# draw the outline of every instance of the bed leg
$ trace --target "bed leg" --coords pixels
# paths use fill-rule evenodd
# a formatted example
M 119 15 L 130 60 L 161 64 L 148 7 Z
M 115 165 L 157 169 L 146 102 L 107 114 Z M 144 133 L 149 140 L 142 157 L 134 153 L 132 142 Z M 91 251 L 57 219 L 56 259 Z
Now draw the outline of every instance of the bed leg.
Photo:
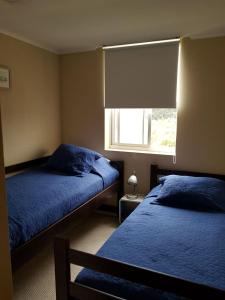
M 151 169 L 150 172 L 150 189 L 154 188 L 158 184 L 157 179 L 158 173 L 157 175 L 158 171 L 157 173 L 158 169 L 158 167 L 159 166 L 155 165 L 152 164 L 150 168 Z
M 69 300 L 70 298 L 69 294 L 70 272 L 70 265 L 68 260 L 69 240 L 56 237 L 54 243 L 54 248 L 55 270 L 55 274 L 56 296 L 56 300 Z
M 120 183 L 119 189 L 117 193 L 117 212 L 119 216 L 119 203 L 120 199 L 124 196 L 124 162 L 122 161 L 120 161 L 120 170 L 119 168 L 120 175 L 119 179 Z

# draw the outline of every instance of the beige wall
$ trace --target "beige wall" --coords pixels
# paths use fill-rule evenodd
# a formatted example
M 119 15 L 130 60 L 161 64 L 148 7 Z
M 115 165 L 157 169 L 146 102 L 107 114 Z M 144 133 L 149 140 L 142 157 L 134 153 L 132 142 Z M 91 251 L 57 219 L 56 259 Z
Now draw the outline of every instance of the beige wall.
M 224 116 L 225 108 L 225 38 L 213 38 L 197 40 L 184 39 L 181 44 L 181 83 L 179 96 L 178 113 L 177 152 L 177 164 L 173 165 L 171 156 L 166 156 L 104 151 L 104 114 L 102 88 L 102 55 L 100 50 L 84 53 L 65 55 L 61 56 L 61 64 L 62 88 L 61 92 L 62 100 L 62 129 L 63 143 L 74 143 L 92 148 L 103 153 L 112 159 L 121 159 L 125 161 L 125 178 L 134 168 L 140 180 L 139 192 L 147 192 L 149 184 L 149 167 L 151 163 L 157 163 L 164 167 L 174 167 L 188 170 L 192 170 L 225 173 L 225 120 Z
M 46 155 L 52 152 L 61 141 L 60 95 L 59 84 L 59 56 L 2 34 L 0 34 L 0 65 L 5 65 L 10 68 L 11 82 L 11 88 L 7 90 L 0 89 L 0 93 L 2 113 L 2 124 L 5 164 L 9 165 Z
M 8 225 L 7 212 L 5 194 L 5 185 L 4 170 L 3 151 L 2 143 L 1 124 L 1 117 L 0 120 L 0 229 L 1 227 L 0 236 L 0 299 L 8 300 L 12 299 L 12 278 L 11 271 L 10 254 L 9 250 L 8 229 Z
M 181 168 L 187 168 L 191 170 L 199 170 L 225 174 L 225 37 L 217 38 L 194 40 L 184 39 L 182 43 L 181 72 L 181 90 L 179 102 L 178 125 L 177 152 L 177 165 Z
M 62 106 L 62 124 L 63 140 L 69 142 L 69 141 L 101 151 L 103 150 L 104 136 L 104 129 L 103 125 L 104 123 L 102 85 L 102 76 L 101 51 L 94 51 L 85 53 L 66 55 L 61 56 L 61 72 L 62 84 L 61 88 Z

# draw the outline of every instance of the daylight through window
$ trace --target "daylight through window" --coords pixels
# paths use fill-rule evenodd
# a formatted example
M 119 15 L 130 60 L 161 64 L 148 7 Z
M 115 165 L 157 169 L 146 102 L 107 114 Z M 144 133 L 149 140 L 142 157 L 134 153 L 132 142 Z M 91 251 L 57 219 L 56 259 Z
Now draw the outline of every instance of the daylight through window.
M 177 122 L 176 113 L 176 109 L 106 109 L 105 112 L 106 130 L 106 145 L 106 149 L 116 150 L 137 151 L 143 151 L 151 153 L 171 154 L 174 155 L 176 146 L 176 128 Z

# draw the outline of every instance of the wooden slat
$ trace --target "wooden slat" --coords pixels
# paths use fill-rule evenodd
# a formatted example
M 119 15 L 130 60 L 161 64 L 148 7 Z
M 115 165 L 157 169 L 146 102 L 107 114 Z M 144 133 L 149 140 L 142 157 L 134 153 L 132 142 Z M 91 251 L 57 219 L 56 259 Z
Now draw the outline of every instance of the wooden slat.
M 120 197 L 121 199 L 124 195 L 124 161 L 110 161 L 111 165 L 119 171 L 119 177 L 120 185 L 118 190 L 117 209 L 117 214 L 119 214 L 119 203 Z
M 155 288 L 170 292 L 193 299 L 200 300 L 198 299 L 211 300 L 225 300 L 225 290 L 217 289 L 213 287 L 204 285 L 189 281 L 173 276 L 148 269 L 142 268 L 136 266 L 105 258 L 101 257 L 75 250 L 70 249 L 68 253 L 68 258 L 69 262 L 80 266 L 111 275 Z
M 150 168 L 150 189 L 151 189 L 157 185 L 157 175 L 158 167 L 159 166 L 155 165 L 152 164 Z
M 69 292 L 70 272 L 70 265 L 68 262 L 67 253 L 68 255 L 69 244 L 69 240 L 57 238 L 55 239 L 54 248 L 55 268 L 55 273 L 56 293 L 56 300 L 64 300 L 69 299 Z
M 95 289 L 77 283 L 71 282 L 69 286 L 70 293 L 69 291 L 69 293 L 72 298 L 78 300 L 88 299 L 93 300 L 124 300 L 124 299 Z
M 20 171 L 28 168 L 32 168 L 47 163 L 49 156 L 45 157 L 44 157 L 28 161 L 13 165 L 5 167 L 5 174 L 7 174 Z

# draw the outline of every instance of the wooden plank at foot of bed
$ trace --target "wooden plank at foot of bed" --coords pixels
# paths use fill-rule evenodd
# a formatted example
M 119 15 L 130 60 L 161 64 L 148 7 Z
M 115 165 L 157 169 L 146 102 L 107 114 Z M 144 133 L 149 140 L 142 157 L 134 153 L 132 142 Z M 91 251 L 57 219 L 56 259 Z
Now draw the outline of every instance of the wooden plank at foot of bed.
M 68 251 L 70 246 L 69 241 L 68 239 L 55 238 L 54 248 L 55 268 L 55 273 L 56 293 L 56 299 L 59 300 L 65 300 L 70 299 L 69 292 L 70 272 L 70 265 L 68 262 Z
M 57 300 L 63 300 L 72 299 L 65 297 L 71 297 L 74 299 L 87 299 L 86 295 L 92 295 L 90 287 L 81 286 L 77 283 L 71 282 L 67 274 L 68 270 L 68 265 L 73 264 L 88 268 L 96 271 L 114 276 L 140 284 L 164 291 L 170 292 L 182 296 L 197 300 L 201 299 L 208 300 L 225 300 L 225 290 L 218 289 L 213 287 L 193 282 L 174 276 L 129 264 L 114 260 L 75 250 L 69 249 L 69 240 L 58 240 L 57 238 L 55 246 L 59 248 L 54 254 L 59 256 L 55 258 L 57 266 L 56 271 L 56 289 L 58 294 L 64 292 L 64 298 L 57 298 Z M 96 298 L 87 297 L 91 299 L 118 299 L 111 297 L 117 297 L 110 294 L 103 295 L 106 296 L 110 296 L 111 298 L 101 298 L 101 293 L 98 298 L 97 292 L 102 293 L 102 291 L 94 289 L 93 294 Z M 85 287 L 89 291 L 84 291 Z
M 103 300 L 123 300 L 122 298 L 114 296 L 98 290 L 88 287 L 84 286 L 80 284 L 71 282 L 71 276 L 70 269 L 69 256 L 68 258 L 70 248 L 70 244 L 68 239 L 63 239 L 58 237 L 55 238 L 54 247 L 55 271 L 56 300 L 76 300 L 80 299 Z
M 106 293 L 90 287 L 88 287 L 71 281 L 69 289 L 70 293 L 70 298 L 71 296 L 73 300 L 75 299 L 79 300 L 83 299 L 98 300 L 124 300 L 126 299 L 122 298 Z

